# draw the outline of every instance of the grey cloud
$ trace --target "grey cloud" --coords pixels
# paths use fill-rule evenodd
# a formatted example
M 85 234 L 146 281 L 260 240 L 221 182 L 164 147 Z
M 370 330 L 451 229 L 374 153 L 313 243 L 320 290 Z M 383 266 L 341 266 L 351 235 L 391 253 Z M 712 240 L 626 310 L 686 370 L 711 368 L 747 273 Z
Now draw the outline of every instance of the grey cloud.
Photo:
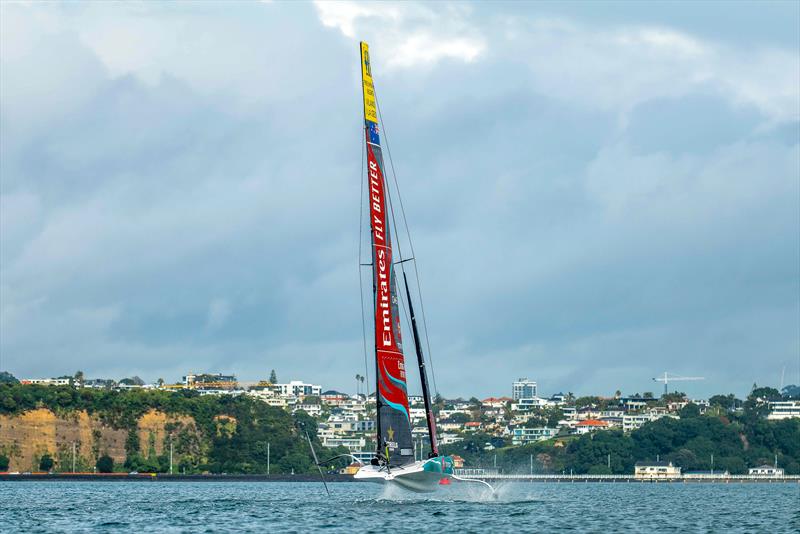
M 74 372 L 173 379 L 190 370 L 230 371 L 255 380 L 275 368 L 281 378 L 302 378 L 346 390 L 363 365 L 357 266 L 361 108 L 355 40 L 321 24 L 313 6 L 247 5 L 239 11 L 212 6 L 135 8 L 135 12 L 91 6 L 48 15 L 48 30 L 26 17 L 26 41 L 14 58 L 3 57 L 0 222 L 0 367 L 25 376 Z M 506 392 L 510 379 L 526 375 L 539 380 L 544 391 L 607 392 L 655 389 L 648 378 L 663 370 L 710 377 L 689 391 L 744 391 L 754 381 L 767 382 L 798 358 L 798 123 L 778 121 L 757 99 L 744 104 L 718 85 L 682 83 L 677 93 L 648 86 L 626 101 L 606 86 L 603 106 L 583 100 L 605 76 L 563 80 L 570 68 L 581 68 L 580 39 L 565 43 L 566 56 L 554 49 L 530 62 L 535 28 L 517 24 L 518 40 L 506 42 L 502 21 L 513 15 L 501 7 L 484 17 L 483 6 L 473 11 L 426 11 L 425 18 L 450 14 L 487 44 L 474 60 L 444 55 L 434 64 L 389 67 L 377 40 L 373 42 L 378 91 L 418 258 L 439 389 L 445 394 L 478 396 Z M 62 58 L 65 66 L 47 85 L 62 89 L 57 106 L 47 102 L 31 64 L 44 68 Z M 656 77 L 692 72 L 675 61 L 653 66 Z M 635 56 L 614 57 L 615 73 L 643 66 Z M 132 54 L 124 46 L 146 36 L 145 55 Z M 597 35 L 610 35 L 620 24 L 597 25 Z M 560 14 L 579 29 L 585 21 Z M 12 37 L 3 32 L 3 54 Z

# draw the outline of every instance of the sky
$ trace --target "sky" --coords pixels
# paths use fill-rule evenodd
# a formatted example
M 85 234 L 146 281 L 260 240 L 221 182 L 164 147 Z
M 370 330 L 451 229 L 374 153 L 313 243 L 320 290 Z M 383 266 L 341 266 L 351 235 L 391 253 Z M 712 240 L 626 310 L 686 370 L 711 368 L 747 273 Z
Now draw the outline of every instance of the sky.
M 302 380 L 354 392 L 354 375 L 365 374 L 358 267 L 362 132 L 358 40 L 369 42 L 376 89 L 419 269 L 436 389 L 446 396 L 508 395 L 516 377 L 537 379 L 541 393 L 612 394 L 662 390 L 651 378 L 665 372 L 706 378 L 674 385 L 693 396 L 732 392 L 744 396 L 753 384 L 800 383 L 800 6 L 797 2 L 669 3 L 363 3 L 348 2 L 4 3 L 0 4 L 0 368 L 20 378 L 56 376 L 81 370 L 89 377 L 179 380 L 186 372 L 236 373 L 242 381 L 264 379 L 275 368 L 280 381 Z

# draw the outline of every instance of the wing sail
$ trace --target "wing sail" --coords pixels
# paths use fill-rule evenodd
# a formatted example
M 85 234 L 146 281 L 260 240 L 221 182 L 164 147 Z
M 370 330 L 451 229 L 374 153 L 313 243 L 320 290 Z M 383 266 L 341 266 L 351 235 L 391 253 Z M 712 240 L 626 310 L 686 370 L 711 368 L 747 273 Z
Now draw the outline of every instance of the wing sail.
M 402 347 L 399 306 L 393 259 L 393 252 L 387 213 L 385 173 L 379 134 L 377 106 L 372 78 L 368 44 L 360 42 L 365 126 L 365 141 L 367 150 L 369 203 L 374 282 L 375 343 L 377 386 L 378 450 L 394 465 L 413 462 L 414 458 L 406 381 L 405 363 Z

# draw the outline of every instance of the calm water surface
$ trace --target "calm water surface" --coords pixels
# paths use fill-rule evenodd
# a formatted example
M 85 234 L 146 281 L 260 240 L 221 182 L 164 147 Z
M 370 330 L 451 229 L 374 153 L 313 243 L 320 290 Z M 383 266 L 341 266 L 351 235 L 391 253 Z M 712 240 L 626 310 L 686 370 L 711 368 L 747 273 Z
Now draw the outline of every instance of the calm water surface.
M 331 496 L 327 497 L 320 483 L 223 482 L 0 482 L 0 532 L 70 532 L 93 531 L 122 532 L 304 532 L 320 530 L 331 532 L 552 532 L 558 530 L 596 532 L 800 532 L 800 484 L 590 484 L 514 483 L 499 487 L 497 499 L 492 499 L 474 485 L 458 485 L 429 497 L 399 491 L 389 492 L 373 485 L 353 483 L 330 484 Z

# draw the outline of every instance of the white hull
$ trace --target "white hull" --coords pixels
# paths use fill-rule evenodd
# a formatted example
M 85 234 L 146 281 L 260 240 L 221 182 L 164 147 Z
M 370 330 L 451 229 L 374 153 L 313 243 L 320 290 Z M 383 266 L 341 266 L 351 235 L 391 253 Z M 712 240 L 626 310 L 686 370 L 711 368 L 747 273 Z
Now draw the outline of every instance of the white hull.
M 426 471 L 423 467 L 427 461 L 418 461 L 402 467 L 395 467 L 388 470 L 384 467 L 369 465 L 362 466 L 354 476 L 355 480 L 394 485 L 410 491 L 423 493 L 436 491 L 440 482 L 444 478 L 449 478 L 448 474 L 432 471 Z

